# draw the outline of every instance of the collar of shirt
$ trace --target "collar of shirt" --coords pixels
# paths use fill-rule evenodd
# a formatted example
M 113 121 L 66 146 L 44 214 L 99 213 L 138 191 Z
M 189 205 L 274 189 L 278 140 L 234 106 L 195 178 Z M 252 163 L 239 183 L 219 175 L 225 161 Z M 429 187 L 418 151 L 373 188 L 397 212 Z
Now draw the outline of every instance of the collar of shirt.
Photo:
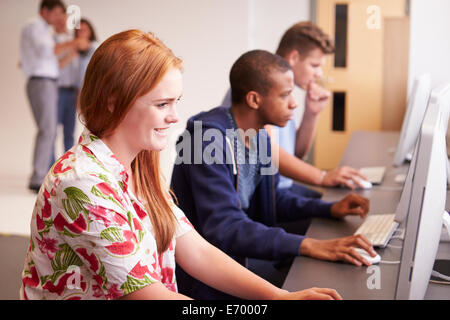
M 80 137 L 79 142 L 80 145 L 90 150 L 94 156 L 106 169 L 112 173 L 115 178 L 123 183 L 121 186 L 124 192 L 127 192 L 128 188 L 128 182 L 129 176 L 127 172 L 125 167 L 101 139 L 92 133 L 86 128 L 85 128 Z
M 38 15 L 37 19 L 37 23 L 43 27 L 41 28 L 45 28 L 47 31 L 52 32 L 53 32 L 52 30 L 52 26 L 49 24 L 47 22 L 41 15 Z

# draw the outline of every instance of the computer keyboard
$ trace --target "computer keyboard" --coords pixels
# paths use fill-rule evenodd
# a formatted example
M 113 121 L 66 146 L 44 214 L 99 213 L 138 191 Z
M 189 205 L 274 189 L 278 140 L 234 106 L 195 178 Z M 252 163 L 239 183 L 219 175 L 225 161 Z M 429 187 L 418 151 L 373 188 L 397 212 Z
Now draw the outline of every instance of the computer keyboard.
M 398 223 L 394 221 L 395 214 L 376 214 L 374 215 L 368 215 L 363 223 L 357 230 L 354 234 L 360 234 L 364 236 L 371 242 L 374 247 L 386 247 L 387 244 L 398 226 Z
M 366 167 L 360 168 L 360 172 L 367 177 L 368 181 L 369 181 L 373 184 L 381 184 L 386 168 L 382 166 L 378 166 L 380 167 Z

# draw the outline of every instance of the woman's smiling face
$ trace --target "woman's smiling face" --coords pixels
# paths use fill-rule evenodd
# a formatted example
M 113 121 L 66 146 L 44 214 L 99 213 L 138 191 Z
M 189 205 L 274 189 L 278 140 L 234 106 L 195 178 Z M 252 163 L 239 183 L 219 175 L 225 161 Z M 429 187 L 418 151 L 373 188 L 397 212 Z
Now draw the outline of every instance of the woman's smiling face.
M 146 150 L 161 151 L 166 147 L 167 143 L 168 130 L 172 124 L 178 122 L 178 117 L 176 111 L 176 105 L 181 96 L 183 87 L 181 70 L 175 68 L 171 68 L 166 73 L 158 84 L 148 93 L 138 98 L 125 117 L 118 129 L 125 135 L 126 139 L 134 149 L 139 151 Z

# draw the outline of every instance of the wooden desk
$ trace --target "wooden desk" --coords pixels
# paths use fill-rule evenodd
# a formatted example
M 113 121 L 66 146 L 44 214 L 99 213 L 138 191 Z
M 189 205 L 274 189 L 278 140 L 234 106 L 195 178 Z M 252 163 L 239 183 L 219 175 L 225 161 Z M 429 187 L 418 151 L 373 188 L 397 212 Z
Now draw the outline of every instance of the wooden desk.
M 333 262 L 323 261 L 302 256 L 295 258 L 283 285 L 283 289 L 292 291 L 315 287 L 328 287 L 336 289 L 345 299 L 394 299 L 399 268 L 399 264 L 380 264 L 374 267 L 359 267 L 341 262 Z M 399 132 L 380 132 L 358 131 L 353 134 L 341 161 L 341 165 L 347 165 L 357 168 L 368 166 L 385 166 L 386 170 L 382 185 L 376 186 L 369 190 L 358 190 L 357 193 L 370 199 L 370 214 L 394 213 L 400 198 L 402 186 L 394 181 L 396 174 L 406 174 L 408 169 L 406 164 L 397 168 L 392 166 L 392 160 L 399 136 Z M 318 239 L 328 239 L 346 236 L 353 234 L 363 221 L 358 217 L 347 217 L 342 220 L 337 220 L 314 218 L 307 232 L 307 236 Z M 383 261 L 400 261 L 402 240 L 392 239 L 387 248 L 377 250 Z M 430 284 L 425 298 L 432 299 L 450 299 L 450 286 L 434 284 Z M 342 188 L 323 189 L 323 199 L 329 201 L 336 201 L 348 194 L 349 190 Z M 441 243 L 438 253 L 438 258 L 450 258 L 450 243 Z M 379 272 L 380 284 L 378 288 L 374 284 L 373 278 L 376 272 Z M 401 224 L 399 228 L 405 228 Z

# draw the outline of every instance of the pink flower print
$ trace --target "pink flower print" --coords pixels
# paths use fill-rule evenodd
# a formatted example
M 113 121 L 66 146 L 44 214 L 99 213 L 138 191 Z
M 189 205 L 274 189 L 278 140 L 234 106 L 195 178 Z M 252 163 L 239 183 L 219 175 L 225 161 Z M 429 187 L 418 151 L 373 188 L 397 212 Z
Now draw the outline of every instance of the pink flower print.
M 133 218 L 133 221 L 135 230 L 143 230 L 142 226 L 138 219 L 137 218 Z
M 75 271 L 71 272 L 73 273 L 66 273 L 56 280 L 54 284 L 51 280 L 49 280 L 41 287 L 44 289 L 52 293 L 57 293 L 60 297 L 65 290 L 67 286 L 67 282 L 69 278 L 73 275 Z M 81 274 L 81 283 L 80 283 L 82 292 L 83 291 L 85 291 L 87 285 L 86 281 L 83 281 L 83 277 Z M 58 285 L 55 285 L 56 281 Z
M 35 265 L 30 268 L 31 275 L 31 279 L 30 277 L 23 277 L 22 282 L 24 286 L 35 287 L 37 287 L 38 286 L 40 282 Z
M 133 204 L 134 210 L 135 208 L 136 213 L 142 221 L 145 217 L 147 217 L 148 216 L 146 212 L 135 202 Z
M 36 214 L 36 219 L 37 231 L 39 232 L 45 229 L 46 226 L 44 221 L 40 216 L 39 214 Z
M 92 288 L 93 292 L 93 296 L 97 298 L 102 297 L 103 295 L 103 291 L 100 285 L 96 284 L 93 284 Z
M 131 231 L 127 230 L 123 230 L 122 233 L 126 240 L 122 242 L 115 242 L 109 246 L 105 246 L 106 249 L 110 252 L 116 255 L 126 255 L 130 254 L 135 251 L 136 247 L 137 239 L 135 234 Z
M 41 241 L 40 239 L 36 237 L 36 239 L 38 243 L 39 248 L 41 252 L 47 255 L 49 259 L 53 259 L 55 255 L 55 253 L 59 250 L 57 247 L 58 242 L 56 239 L 48 238 L 44 236 L 43 236 Z
M 176 283 L 164 283 L 165 287 L 170 290 L 174 292 L 177 292 L 177 288 Z
M 101 287 L 104 283 L 104 279 L 99 275 L 93 275 L 93 278 L 97 283 L 100 287 L 101 289 Z
M 61 174 L 71 170 L 72 168 L 70 165 L 71 163 L 74 159 L 74 153 L 70 151 L 69 151 L 63 155 L 57 162 L 54 166 L 53 169 L 53 173 L 56 174 Z
M 172 283 L 173 281 L 174 269 L 169 267 L 166 267 L 161 269 L 162 281 L 164 284 L 168 283 Z
M 88 206 L 87 208 L 89 211 L 90 217 L 94 219 L 95 220 L 102 220 L 105 226 L 108 227 L 112 222 L 116 222 L 118 225 L 123 226 L 123 225 L 128 223 L 127 219 L 122 216 L 116 212 L 103 207 L 95 206 Z
M 184 216 L 185 217 L 183 217 L 180 219 L 194 229 L 193 225 L 190 223 L 188 219 Z
M 139 279 L 144 279 L 145 275 L 146 274 L 150 274 L 150 272 L 147 266 L 146 265 L 142 266 L 140 260 L 136 265 L 130 272 L 129 274 L 133 277 Z
M 80 234 L 87 229 L 87 226 L 86 221 L 83 215 L 84 214 L 80 214 L 78 218 L 72 223 L 68 223 L 61 213 L 60 214 L 59 212 L 54 220 L 54 225 L 57 230 L 57 231 L 62 232 L 65 228 L 74 233 L 79 234 Z
M 88 148 L 87 147 L 83 145 L 82 148 L 82 150 L 86 153 L 94 156 L 93 152 Z
M 85 248 L 79 248 L 75 250 L 77 251 L 76 252 L 81 255 L 84 259 L 88 261 L 90 265 L 90 269 L 96 273 L 99 268 L 99 262 L 97 258 L 93 252 L 90 256 L 87 252 L 87 249 Z
M 117 284 L 112 284 L 108 289 L 108 293 L 105 295 L 106 299 L 114 299 L 118 298 L 122 296 L 122 291 L 119 290 Z
M 100 193 L 107 197 L 111 197 L 117 201 L 120 206 L 124 207 L 124 206 L 121 199 L 119 197 L 115 190 L 108 184 L 104 182 L 103 182 L 96 185 L 95 186 Z
M 53 188 L 51 190 L 50 195 L 52 196 L 56 196 L 56 193 L 55 188 L 58 188 L 59 184 L 60 186 L 61 181 L 57 178 L 56 178 L 53 184 Z
M 41 211 L 42 217 L 43 218 L 49 218 L 51 215 L 51 206 L 48 200 L 50 199 L 50 195 L 48 191 L 44 189 L 43 195 L 44 197 L 44 206 Z

